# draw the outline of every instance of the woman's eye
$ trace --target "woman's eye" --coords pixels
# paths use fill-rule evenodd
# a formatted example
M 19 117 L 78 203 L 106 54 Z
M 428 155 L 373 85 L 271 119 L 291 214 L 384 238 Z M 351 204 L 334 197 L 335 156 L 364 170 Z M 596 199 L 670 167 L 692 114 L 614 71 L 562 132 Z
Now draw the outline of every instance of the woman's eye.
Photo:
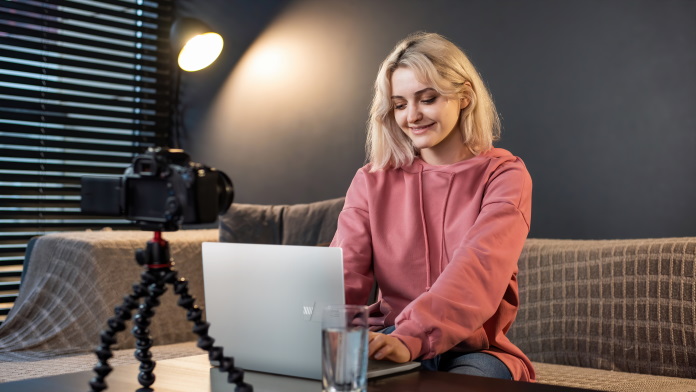
M 437 98 L 438 97 L 434 97 L 432 98 L 431 98 L 424 100 L 420 101 L 423 103 L 428 104 L 434 103 Z
M 397 110 L 401 110 L 405 108 L 405 104 L 395 104 L 394 107 Z

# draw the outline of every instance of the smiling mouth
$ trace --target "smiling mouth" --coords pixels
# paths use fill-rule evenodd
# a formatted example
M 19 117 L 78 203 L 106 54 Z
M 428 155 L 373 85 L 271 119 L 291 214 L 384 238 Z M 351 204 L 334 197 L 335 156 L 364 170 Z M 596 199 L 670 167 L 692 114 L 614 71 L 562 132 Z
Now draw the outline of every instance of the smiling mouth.
M 431 123 L 431 124 L 415 126 L 410 126 L 409 128 L 413 134 L 417 134 L 415 135 L 421 134 L 427 131 L 434 123 Z

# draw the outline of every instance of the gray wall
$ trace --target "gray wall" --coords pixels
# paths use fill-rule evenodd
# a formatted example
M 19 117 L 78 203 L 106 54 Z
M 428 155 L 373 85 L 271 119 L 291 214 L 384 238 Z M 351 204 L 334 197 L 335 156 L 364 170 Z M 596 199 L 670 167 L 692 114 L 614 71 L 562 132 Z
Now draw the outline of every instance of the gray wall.
M 498 145 L 524 158 L 534 180 L 532 236 L 556 238 L 629 238 L 696 235 L 696 0 L 617 0 L 367 1 L 319 0 L 273 1 L 188 0 L 180 8 L 180 14 L 202 18 L 227 38 L 222 57 L 211 69 L 183 76 L 182 87 L 186 133 L 183 145 L 194 159 L 226 171 L 235 182 L 238 203 L 289 203 L 308 202 L 344 195 L 352 177 L 364 161 L 365 122 L 378 65 L 398 40 L 416 30 L 435 31 L 450 38 L 466 51 L 489 85 L 503 119 L 503 135 Z

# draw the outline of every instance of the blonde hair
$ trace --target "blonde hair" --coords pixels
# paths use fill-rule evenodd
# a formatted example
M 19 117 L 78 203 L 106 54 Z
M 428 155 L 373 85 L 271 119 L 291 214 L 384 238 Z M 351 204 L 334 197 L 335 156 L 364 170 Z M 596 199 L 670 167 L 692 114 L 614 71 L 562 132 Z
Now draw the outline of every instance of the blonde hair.
M 375 90 L 370 112 L 366 150 L 372 171 L 401 167 L 412 163 L 418 153 L 408 136 L 404 134 L 395 121 L 391 96 L 391 76 L 398 67 L 409 67 L 421 78 L 421 82 L 431 86 L 445 97 L 467 98 L 470 102 L 468 106 L 461 110 L 459 122 L 463 143 L 473 154 L 477 155 L 490 149 L 500 133 L 500 120 L 492 99 L 481 77 L 463 51 L 454 44 L 439 34 L 421 32 L 412 34 L 397 44 L 393 50 L 381 64 L 374 86 Z

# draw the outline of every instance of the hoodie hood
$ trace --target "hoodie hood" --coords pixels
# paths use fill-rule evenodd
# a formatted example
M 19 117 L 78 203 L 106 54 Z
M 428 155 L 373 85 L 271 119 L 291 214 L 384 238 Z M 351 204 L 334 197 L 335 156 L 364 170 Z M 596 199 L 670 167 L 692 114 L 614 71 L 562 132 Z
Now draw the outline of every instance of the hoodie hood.
M 492 148 L 474 157 L 458 162 L 446 165 L 435 165 L 427 163 L 421 157 L 416 157 L 413 162 L 409 165 L 404 166 L 399 169 L 409 173 L 417 173 L 421 171 L 438 171 L 452 173 L 456 173 L 477 165 L 483 164 L 487 164 L 492 161 L 499 160 L 504 161 L 518 159 L 507 150 L 500 148 Z

